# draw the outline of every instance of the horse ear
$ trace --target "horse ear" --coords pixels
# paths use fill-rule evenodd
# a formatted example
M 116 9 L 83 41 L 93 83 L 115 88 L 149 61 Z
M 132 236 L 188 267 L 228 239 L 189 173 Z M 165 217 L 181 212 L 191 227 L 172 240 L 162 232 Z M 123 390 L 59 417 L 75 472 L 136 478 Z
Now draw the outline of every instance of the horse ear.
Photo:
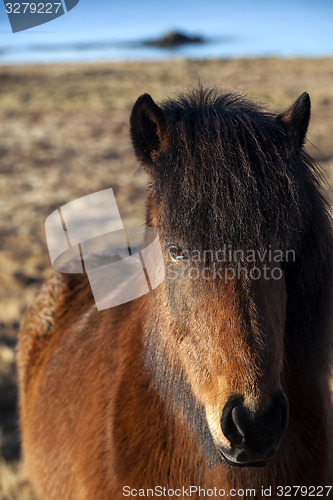
M 311 111 L 311 105 L 309 93 L 305 92 L 299 96 L 292 106 L 278 116 L 278 119 L 288 124 L 294 131 L 298 139 L 299 146 L 303 146 L 309 123 Z
M 168 126 L 166 117 L 164 112 L 153 100 L 149 94 L 142 94 L 137 100 L 133 108 L 130 119 L 130 126 L 132 142 L 137 158 L 147 165 L 151 165 L 161 152 L 167 148 L 169 140 L 168 135 Z

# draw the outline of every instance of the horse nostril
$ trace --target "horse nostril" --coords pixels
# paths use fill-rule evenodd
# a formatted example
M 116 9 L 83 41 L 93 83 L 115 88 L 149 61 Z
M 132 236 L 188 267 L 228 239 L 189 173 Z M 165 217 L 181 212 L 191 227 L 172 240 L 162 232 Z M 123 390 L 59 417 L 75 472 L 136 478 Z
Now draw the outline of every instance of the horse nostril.
M 245 433 L 240 424 L 237 417 L 237 408 L 242 407 L 242 401 L 238 398 L 229 398 L 223 410 L 221 420 L 221 426 L 223 433 L 228 440 L 233 444 L 238 445 L 243 441 Z
M 288 421 L 288 401 L 282 391 L 277 391 L 272 398 L 265 410 L 257 413 L 251 411 L 245 406 L 240 398 L 233 397 L 228 400 L 222 412 L 221 425 L 222 430 L 225 436 L 230 442 L 231 449 L 239 456 L 238 461 L 242 462 L 246 461 L 247 456 L 256 456 L 269 459 L 273 456 L 278 446 L 280 439 Z

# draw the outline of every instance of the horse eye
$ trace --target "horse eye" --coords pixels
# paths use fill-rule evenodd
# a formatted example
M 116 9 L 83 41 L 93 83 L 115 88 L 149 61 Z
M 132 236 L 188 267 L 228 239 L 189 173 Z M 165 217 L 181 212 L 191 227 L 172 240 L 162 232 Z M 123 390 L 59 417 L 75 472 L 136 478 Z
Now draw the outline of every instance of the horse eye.
M 177 245 L 169 245 L 167 249 L 170 256 L 174 261 L 179 262 L 179 263 L 188 261 L 188 256 L 186 251 L 181 248 Z

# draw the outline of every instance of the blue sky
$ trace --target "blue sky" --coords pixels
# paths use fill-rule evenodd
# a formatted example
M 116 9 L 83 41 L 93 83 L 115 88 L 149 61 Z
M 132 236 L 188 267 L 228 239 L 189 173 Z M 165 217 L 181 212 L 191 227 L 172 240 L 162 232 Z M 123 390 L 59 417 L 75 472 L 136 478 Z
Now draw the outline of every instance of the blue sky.
M 43 60 L 55 60 L 59 57 L 90 58 L 132 58 L 140 58 L 140 53 L 144 59 L 146 54 L 169 54 L 165 52 L 122 50 L 114 47 L 94 49 L 91 45 L 87 51 L 69 49 L 52 53 L 35 49 L 60 44 L 106 42 L 138 40 L 157 36 L 171 29 L 180 29 L 190 33 L 197 33 L 214 38 L 217 42 L 205 47 L 194 47 L 180 50 L 180 54 L 192 57 L 193 50 L 198 56 L 269 55 L 291 56 L 296 55 L 333 55 L 333 0 L 281 0 L 274 2 L 259 0 L 237 0 L 228 2 L 215 0 L 173 0 L 158 2 L 151 0 L 127 0 L 123 2 L 106 0 L 80 0 L 79 4 L 72 10 L 63 16 L 39 27 L 15 34 L 11 32 L 9 21 L 1 3 L 0 20 L 1 48 L 10 52 L 5 56 L 20 59 L 32 57 Z M 227 37 L 226 41 L 218 42 L 218 37 Z

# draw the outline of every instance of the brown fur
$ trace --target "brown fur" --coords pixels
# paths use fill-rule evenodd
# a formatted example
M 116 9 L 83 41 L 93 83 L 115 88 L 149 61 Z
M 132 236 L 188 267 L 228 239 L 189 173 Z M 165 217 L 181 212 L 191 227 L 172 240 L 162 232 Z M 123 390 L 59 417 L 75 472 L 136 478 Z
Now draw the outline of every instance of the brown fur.
M 297 317 L 287 308 L 293 300 L 290 274 L 287 269 L 282 280 L 234 280 L 228 283 L 199 278 L 195 283 L 189 279 L 174 284 L 167 279 L 160 287 L 147 295 L 124 305 L 98 312 L 86 278 L 56 274 L 46 283 L 24 319 L 18 349 L 21 419 L 23 435 L 23 451 L 32 483 L 38 500 L 114 500 L 124 498 L 122 488 L 153 488 L 158 485 L 168 488 L 196 485 L 202 488 L 223 488 L 227 495 L 232 488 L 255 488 L 257 498 L 262 498 L 261 488 L 273 487 L 271 498 L 278 499 L 276 486 L 306 486 L 329 485 L 333 484 L 332 427 L 332 406 L 329 390 L 329 371 L 324 363 L 318 366 L 321 353 L 306 358 L 305 346 L 295 353 L 295 337 L 300 334 Z M 259 413 L 265 409 L 273 393 L 282 387 L 290 403 L 289 423 L 275 456 L 265 467 L 237 468 L 229 466 L 217 451 L 218 443 L 229 445 L 221 430 L 220 423 L 222 410 L 230 396 L 240 395 L 250 410 Z M 168 118 L 148 100 L 143 107 L 150 121 L 150 135 L 157 128 L 157 135 L 149 146 L 148 138 L 139 154 L 140 140 L 132 138 L 138 156 L 151 172 L 166 155 L 172 141 Z M 147 223 L 156 228 L 160 235 L 166 265 L 170 264 L 167 244 L 183 241 L 179 229 L 170 235 L 165 202 L 158 192 L 156 174 L 152 173 L 152 185 L 148 200 Z M 265 235 L 273 242 L 278 235 L 278 231 Z M 304 331 L 304 345 L 312 345 L 307 335 Z M 295 149 L 305 138 L 295 137 Z M 322 249 L 321 266 L 325 265 L 326 254 Z M 289 111 L 289 118 L 284 118 L 283 128 L 293 114 Z M 299 363 L 294 362 L 298 355 L 302 357 Z

